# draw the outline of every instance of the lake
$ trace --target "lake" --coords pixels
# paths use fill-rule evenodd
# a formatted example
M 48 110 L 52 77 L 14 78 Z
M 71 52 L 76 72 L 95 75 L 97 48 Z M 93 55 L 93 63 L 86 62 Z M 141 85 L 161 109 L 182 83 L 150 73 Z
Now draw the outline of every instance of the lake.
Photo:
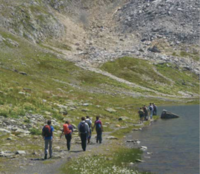
M 199 174 L 199 112 L 199 105 L 193 105 L 191 106 L 176 106 L 158 107 L 158 115 L 160 116 L 162 110 L 165 109 L 176 114 L 181 118 L 164 120 L 160 119 L 152 124 L 151 126 L 145 127 L 142 131 L 136 132 L 131 133 L 128 137 L 130 139 L 139 139 L 141 142 L 140 146 L 148 146 L 148 152 L 152 152 L 152 154 L 147 156 L 145 151 L 144 153 L 144 162 L 137 165 L 140 171 L 148 171 L 157 174 Z M 150 156 L 150 158 L 147 157 Z

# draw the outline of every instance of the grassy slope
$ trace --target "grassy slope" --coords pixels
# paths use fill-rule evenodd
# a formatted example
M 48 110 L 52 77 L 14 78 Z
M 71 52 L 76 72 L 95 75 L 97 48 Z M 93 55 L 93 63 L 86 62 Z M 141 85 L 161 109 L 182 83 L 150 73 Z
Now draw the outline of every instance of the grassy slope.
M 115 94 L 115 95 L 109 95 L 109 90 L 114 94 L 112 90 L 116 88 L 119 90 L 135 90 L 121 83 L 119 83 L 107 77 L 84 70 L 77 67 L 72 63 L 58 58 L 54 55 L 40 50 L 38 47 L 16 37 L 0 29 L 0 33 L 4 38 L 5 40 L 2 44 L 2 48 L 0 51 L 0 71 L 1 75 L 0 82 L 0 99 L 1 103 L 0 110 L 0 115 L 12 117 L 16 117 L 30 111 L 34 113 L 44 113 L 44 111 L 50 111 L 55 117 L 62 118 L 61 114 L 59 114 L 59 108 L 52 103 L 59 103 L 64 105 L 73 100 L 76 104 L 78 109 L 69 112 L 69 116 L 73 117 L 73 115 L 80 116 L 87 114 L 87 113 L 82 112 L 83 107 L 78 105 L 84 102 L 92 103 L 92 105 L 88 107 L 88 114 L 93 115 L 100 115 L 107 117 L 114 117 L 122 115 L 126 115 L 131 116 L 136 106 L 134 103 L 142 104 L 144 99 L 136 99 Z M 121 107 L 125 110 L 118 110 L 116 114 L 105 111 L 106 107 Z M 94 88 L 106 92 L 105 94 L 97 93 L 96 94 L 87 92 Z M 18 47 L 13 46 L 7 39 L 12 39 L 12 42 L 18 43 Z M 27 75 L 19 74 L 24 71 Z M 74 88 L 73 86 L 78 86 L 78 88 Z M 47 102 L 43 102 L 43 100 L 47 100 Z M 125 99 L 122 101 L 122 96 Z M 100 107 L 95 106 L 100 104 Z
M 112 62 L 108 62 L 100 68 L 111 73 L 117 76 L 125 79 L 129 81 L 163 93 L 169 94 L 173 94 L 178 95 L 178 91 L 180 91 L 198 93 L 199 89 L 198 78 L 198 76 L 192 73 L 187 71 L 179 70 L 174 66 L 169 64 L 162 64 L 154 65 L 152 64 L 147 61 L 133 58 L 125 57 Z M 158 72 L 160 72 L 163 76 L 160 75 L 153 70 L 153 68 L 156 68 Z M 163 77 L 164 76 L 173 80 L 174 84 L 169 80 Z
M 72 63 L 58 58 L 54 55 L 41 50 L 37 46 L 12 35 L 0 29 L 0 33 L 5 39 L 2 43 L 2 48 L 0 51 L 0 71 L 1 75 L 0 82 L 0 100 L 1 104 L 0 109 L 0 115 L 16 117 L 19 115 L 23 115 L 27 112 L 40 113 L 44 114 L 45 111 L 50 111 L 56 118 L 62 118 L 58 107 L 54 103 L 66 105 L 70 101 L 75 101 L 77 109 L 68 112 L 73 121 L 74 114 L 78 117 L 88 114 L 94 116 L 101 115 L 109 120 L 111 118 L 117 118 L 124 115 L 129 117 L 132 119 L 137 120 L 137 116 L 135 109 L 144 104 L 148 104 L 152 99 L 145 99 L 142 97 L 138 98 L 134 98 L 121 95 L 118 95 L 115 89 L 120 90 L 145 92 L 139 89 L 131 88 L 124 84 L 115 81 L 107 77 L 78 68 Z M 115 62 L 105 64 L 102 68 L 118 76 L 150 88 L 156 89 L 161 88 L 161 91 L 168 93 L 173 93 L 173 91 L 178 91 L 181 85 L 177 82 L 176 86 L 169 89 L 168 90 L 170 82 L 165 80 L 160 76 L 153 72 L 152 67 L 153 66 L 142 60 L 128 58 L 120 59 Z M 197 84 L 193 81 L 197 78 L 194 76 L 190 79 L 190 73 L 182 72 L 171 78 L 174 80 L 181 77 L 195 85 L 191 87 L 186 86 L 188 90 L 197 90 Z M 157 81 L 166 85 L 165 86 L 154 85 L 147 79 L 145 80 L 141 77 L 145 75 L 149 76 L 149 72 L 152 72 L 151 76 Z M 79 104 L 84 102 L 92 103 L 92 105 L 88 106 L 86 112 L 83 112 L 84 107 Z M 174 69 L 166 66 L 163 68 L 158 65 L 157 69 L 161 72 L 167 70 L 172 70 Z M 104 110 L 108 107 L 113 107 L 118 111 L 115 113 L 110 113 Z M 168 103 L 157 99 L 153 99 L 156 104 Z M 18 43 L 18 47 L 13 46 L 12 42 Z M 96 93 L 90 91 L 94 89 L 98 89 Z M 20 72 L 24 72 L 28 75 L 21 75 Z M 116 109 L 118 106 L 124 109 Z M 43 102 L 43 100 L 47 100 L 47 102 Z M 140 68 L 144 67 L 144 64 L 146 68 Z M 168 75 L 171 77 L 169 72 Z M 11 39 L 11 44 L 9 41 Z

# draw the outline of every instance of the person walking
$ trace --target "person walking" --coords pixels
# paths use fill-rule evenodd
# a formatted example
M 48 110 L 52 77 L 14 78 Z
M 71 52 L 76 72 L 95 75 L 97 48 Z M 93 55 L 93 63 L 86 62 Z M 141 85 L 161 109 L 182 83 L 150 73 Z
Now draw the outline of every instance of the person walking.
M 155 103 L 153 103 L 153 115 L 157 115 L 157 105 L 156 107 Z
M 144 116 L 144 120 L 146 120 L 147 122 L 148 118 L 148 113 L 146 105 L 144 105 L 143 108 Z
M 61 134 L 60 137 L 61 138 L 64 133 L 65 135 L 67 148 L 69 152 L 70 151 L 71 143 L 73 129 L 72 124 L 71 126 L 69 121 L 66 121 L 64 125 L 63 124 L 63 129 Z
M 79 123 L 78 128 L 79 134 L 81 139 L 81 143 L 83 151 L 86 151 L 87 138 L 89 131 L 89 127 L 87 123 L 85 121 L 85 117 L 82 117 L 81 120 L 83 120 Z
M 96 139 L 96 143 L 99 143 L 97 142 L 102 143 L 102 138 L 103 126 L 99 116 L 98 117 L 97 115 L 96 120 L 94 124 L 94 125 L 93 129 L 95 127 L 96 128 L 97 138 Z
M 42 135 L 45 142 L 45 146 L 44 151 L 45 156 L 44 159 L 47 159 L 48 150 L 49 148 L 49 158 L 52 158 L 52 147 L 53 137 L 53 133 L 54 129 L 52 125 L 51 127 L 51 120 L 48 120 L 47 123 L 48 124 L 44 126 L 42 130 Z
M 88 143 L 89 145 L 90 141 L 92 132 L 92 120 L 88 117 L 90 116 L 86 116 L 86 120 L 85 120 L 89 127 L 89 132 L 87 137 Z
M 151 102 L 149 106 L 150 115 L 150 119 L 152 119 L 153 115 L 153 106 Z
M 143 109 L 141 107 L 138 112 L 140 119 L 140 123 L 144 122 L 143 121 L 144 115 Z

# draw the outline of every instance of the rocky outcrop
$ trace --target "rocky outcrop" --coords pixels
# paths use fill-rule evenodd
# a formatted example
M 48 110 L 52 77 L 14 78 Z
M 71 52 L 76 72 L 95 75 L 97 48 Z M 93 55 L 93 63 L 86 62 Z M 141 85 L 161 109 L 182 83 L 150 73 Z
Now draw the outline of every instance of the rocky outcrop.
M 119 10 L 115 13 L 115 19 L 119 24 L 117 28 L 119 31 L 127 33 L 138 32 L 141 37 L 141 41 L 151 41 L 157 38 L 166 38 L 173 44 L 185 43 L 194 44 L 192 43 L 198 44 L 199 36 L 198 32 L 199 20 L 199 10 L 200 4 L 198 0 L 190 1 L 192 0 L 183 0 L 185 1 L 179 0 L 175 1 L 169 0 L 131 0 L 125 4 L 121 7 L 117 9 Z
M 161 118 L 164 119 L 177 118 L 179 118 L 179 116 L 175 114 L 165 110 L 163 110 L 161 114 Z

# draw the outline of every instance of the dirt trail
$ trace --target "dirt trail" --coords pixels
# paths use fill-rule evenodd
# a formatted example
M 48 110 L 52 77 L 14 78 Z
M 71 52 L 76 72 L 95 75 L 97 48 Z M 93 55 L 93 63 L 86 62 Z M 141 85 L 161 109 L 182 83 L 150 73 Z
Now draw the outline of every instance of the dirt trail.
M 87 145 L 87 149 L 86 152 L 83 152 L 81 146 L 81 144 L 77 144 L 73 143 L 71 145 L 71 150 L 69 153 L 66 149 L 58 150 L 54 150 L 53 153 L 53 158 L 51 159 L 43 160 L 43 158 L 41 157 L 36 158 L 32 159 L 28 159 L 28 163 L 29 165 L 21 167 L 20 169 L 20 167 L 17 169 L 13 169 L 16 171 L 9 171 L 9 174 L 48 174 L 57 174 L 62 173 L 60 170 L 61 166 L 65 164 L 68 161 L 74 158 L 81 157 L 79 156 L 83 156 L 86 154 L 95 152 L 96 148 L 98 148 L 98 153 L 103 150 L 104 147 L 109 145 L 109 141 L 105 138 L 107 137 L 109 133 L 105 132 L 103 134 L 103 140 L 102 144 L 97 144 L 95 141 L 95 132 L 93 136 L 92 135 L 91 144 Z M 61 142 L 62 144 L 66 144 L 65 143 L 64 137 Z

